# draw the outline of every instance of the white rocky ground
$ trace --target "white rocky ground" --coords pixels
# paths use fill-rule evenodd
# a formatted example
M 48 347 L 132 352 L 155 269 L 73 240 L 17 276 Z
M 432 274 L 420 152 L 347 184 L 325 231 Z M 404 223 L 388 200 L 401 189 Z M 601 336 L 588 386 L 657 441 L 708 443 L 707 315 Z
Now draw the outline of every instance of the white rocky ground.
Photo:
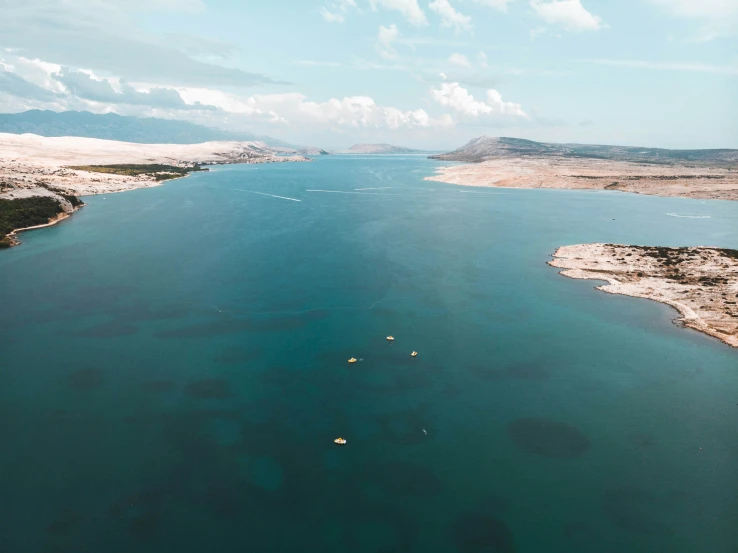
M 670 305 L 679 311 L 681 316 L 676 322 L 715 337 L 734 347 L 738 347 L 738 250 L 727 250 L 705 247 L 677 248 L 662 248 L 595 243 L 563 246 L 555 252 L 549 265 L 562 269 L 561 274 L 570 278 L 604 280 L 610 283 L 596 288 L 605 292 L 649 299 Z
M 497 159 L 478 163 L 469 163 L 439 168 L 437 174 L 425 179 L 467 186 L 522 188 L 603 189 L 661 196 L 679 196 L 704 199 L 738 200 L 738 168 L 656 164 L 582 158 L 525 156 L 527 157 Z
M 19 135 L 0 133 L 0 198 L 12 198 L 52 194 L 38 184 L 45 184 L 79 196 L 118 192 L 164 184 L 147 175 L 133 177 L 73 170 L 67 167 L 78 165 L 135 164 L 165 164 L 183 166 L 196 164 L 250 163 L 264 163 L 298 161 L 310 161 L 303 156 L 281 156 L 262 142 L 209 142 L 198 144 L 140 144 L 76 137 L 49 138 L 30 134 Z

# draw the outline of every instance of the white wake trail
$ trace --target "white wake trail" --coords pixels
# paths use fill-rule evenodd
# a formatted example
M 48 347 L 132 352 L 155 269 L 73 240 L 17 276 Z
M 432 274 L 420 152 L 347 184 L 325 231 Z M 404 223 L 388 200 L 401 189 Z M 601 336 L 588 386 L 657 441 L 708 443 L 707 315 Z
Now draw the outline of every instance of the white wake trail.
M 706 219 L 711 218 L 710 216 L 702 215 L 684 215 L 672 213 L 667 213 L 667 216 L 677 217 L 680 218 L 701 219 Z
M 302 200 L 294 198 L 287 197 L 271 194 L 260 192 L 247 190 L 237 189 L 233 189 L 234 191 L 238 191 L 256 194 L 282 199 L 288 200 L 290 201 L 301 202 Z
M 405 194 L 379 193 L 367 192 L 349 191 L 335 190 L 313 189 L 307 189 L 306 192 L 315 193 L 331 193 L 338 194 L 361 195 L 381 196 L 386 197 L 413 197 Z

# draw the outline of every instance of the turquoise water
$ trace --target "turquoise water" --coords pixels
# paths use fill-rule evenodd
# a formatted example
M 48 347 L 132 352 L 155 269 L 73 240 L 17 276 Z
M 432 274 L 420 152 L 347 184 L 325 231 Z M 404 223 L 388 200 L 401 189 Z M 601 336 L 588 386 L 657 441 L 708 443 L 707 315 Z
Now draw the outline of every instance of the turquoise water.
M 86 199 L 88 206 L 59 226 L 23 234 L 23 246 L 0 254 L 0 487 L 0 550 L 4 552 L 397 552 L 620 552 L 731 553 L 738 549 L 738 352 L 711 338 L 670 324 L 676 313 L 662 304 L 596 292 L 593 282 L 565 279 L 544 263 L 558 245 L 599 241 L 646 244 L 738 246 L 738 203 L 593 192 L 468 189 L 423 181 L 437 163 L 417 157 L 328 157 L 306 164 L 219 167 L 154 189 Z M 343 449 L 331 443 L 339 435 L 349 440 Z

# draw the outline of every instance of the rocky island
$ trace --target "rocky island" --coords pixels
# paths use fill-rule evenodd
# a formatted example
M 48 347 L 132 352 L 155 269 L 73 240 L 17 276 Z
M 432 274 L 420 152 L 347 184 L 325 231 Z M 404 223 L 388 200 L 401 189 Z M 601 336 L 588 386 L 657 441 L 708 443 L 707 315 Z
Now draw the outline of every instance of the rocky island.
M 609 293 L 649 299 L 664 303 L 677 309 L 681 315 L 675 322 L 719 339 L 731 346 L 738 348 L 738 250 L 703 247 L 691 247 L 673 248 L 593 243 L 560 247 L 553 255 L 553 260 L 547 264 L 562 269 L 561 274 L 570 278 L 600 280 L 609 282 L 596 288 Z
M 168 180 L 185 176 L 191 172 L 202 170 L 203 165 L 242 163 L 248 164 L 310 161 L 307 157 L 296 155 L 285 155 L 262 142 L 215 141 L 196 144 L 145 144 L 76 137 L 45 137 L 29 134 L 18 135 L 0 133 L 0 247 L 8 247 L 19 243 L 14 232 L 55 223 L 65 218 L 82 205 L 79 196 L 113 193 L 160 185 Z
M 467 163 L 438 169 L 437 174 L 425 179 L 467 186 L 522 188 L 545 188 L 606 190 L 663 196 L 678 196 L 702 199 L 738 200 L 738 150 L 723 149 L 709 150 L 676 150 L 595 145 L 542 143 L 514 138 L 479 137 L 453 152 L 430 156 L 434 159 Z

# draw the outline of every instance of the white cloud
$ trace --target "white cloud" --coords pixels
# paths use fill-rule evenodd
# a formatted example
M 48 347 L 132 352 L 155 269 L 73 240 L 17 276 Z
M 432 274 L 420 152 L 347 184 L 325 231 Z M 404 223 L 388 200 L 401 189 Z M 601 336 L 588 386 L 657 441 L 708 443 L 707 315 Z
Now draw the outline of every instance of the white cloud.
M 491 7 L 503 12 L 507 11 L 508 5 L 516 0 L 473 0 L 475 3 Z
M 369 0 L 372 9 L 376 11 L 380 7 L 385 9 L 398 11 L 412 24 L 417 26 L 426 25 L 428 24 L 425 14 L 418 4 L 417 0 Z
M 326 22 L 333 23 L 342 23 L 346 20 L 342 13 L 333 12 L 329 11 L 329 9 L 325 7 L 321 7 L 320 13 L 323 18 Z
M 212 110 L 216 108 L 201 103 L 187 104 L 176 89 L 164 87 L 140 86 L 134 87 L 120 78 L 106 78 L 97 76 L 91 71 L 83 70 L 75 71 L 68 68 L 63 68 L 57 73 L 52 75 L 55 80 L 63 85 L 65 95 L 73 96 L 79 99 L 100 103 L 114 105 L 123 104 L 145 106 L 152 108 L 159 108 L 181 110 L 197 109 L 202 110 Z
M 580 0 L 530 0 L 530 4 L 534 12 L 545 21 L 550 24 L 561 26 L 570 31 L 593 31 L 601 29 L 604 25 L 601 19 L 597 16 L 592 14 L 584 8 Z
M 675 14 L 686 17 L 705 18 L 719 18 L 738 14 L 738 4 L 733 0 L 650 0 L 654 3 L 662 5 L 672 10 Z
M 489 117 L 516 120 L 528 120 L 529 116 L 524 112 L 520 104 L 503 101 L 499 92 L 493 89 L 488 89 L 486 93 L 486 101 L 476 99 L 464 88 L 457 82 L 444 82 L 437 88 L 431 88 L 431 97 L 442 106 L 450 108 L 465 117 L 475 119 L 483 117 Z
M 581 62 L 604 65 L 639 69 L 673 71 L 712 73 L 734 75 L 738 75 L 738 65 L 734 66 L 719 66 L 707 64 L 684 62 L 655 62 L 639 60 L 588 59 Z
M 380 26 L 376 44 L 376 48 L 380 55 L 385 58 L 390 59 L 397 57 L 397 53 L 393 45 L 399 36 L 399 31 L 396 25 L 393 24 L 388 27 Z
M 738 1 L 734 0 L 649 0 L 655 4 L 660 5 L 672 12 L 675 16 L 697 20 L 701 24 L 696 40 L 711 40 L 718 37 L 738 34 Z
M 346 14 L 352 9 L 356 9 L 357 7 L 355 0 L 335 0 L 326 6 L 321 7 L 320 13 L 325 21 L 331 23 L 344 23 Z
M 449 0 L 434 0 L 429 4 L 429 8 L 440 16 L 442 20 L 441 25 L 443 27 L 451 27 L 455 29 L 456 33 L 472 30 L 471 17 L 457 12 L 454 7 L 450 4 Z
M 195 86 L 206 83 L 219 86 L 251 86 L 256 84 L 275 83 L 273 79 L 236 68 L 212 63 L 194 57 L 176 44 L 180 40 L 168 41 L 161 36 L 139 26 L 150 12 L 173 10 L 178 14 L 183 11 L 197 12 L 206 8 L 201 0 L 26 0 L 21 2 L 12 0 L 0 0 L 0 47 L 9 48 L 29 58 L 40 58 L 57 64 L 75 68 L 86 67 L 101 72 L 111 72 L 129 80 L 145 80 L 167 86 L 174 84 Z
M 450 55 L 448 60 L 451 64 L 466 68 L 471 68 L 472 66 L 469 60 L 464 54 L 454 53 Z
M 179 92 L 188 102 L 198 102 L 214 105 L 230 113 L 246 115 L 252 118 L 288 127 L 318 126 L 335 131 L 355 129 L 371 129 L 406 130 L 450 126 L 453 122 L 449 115 L 444 115 L 438 118 L 432 118 L 424 109 L 402 110 L 394 107 L 377 105 L 371 97 L 363 96 L 345 97 L 341 99 L 332 98 L 324 102 L 309 101 L 306 96 L 300 93 L 292 93 L 265 95 L 254 95 L 244 99 L 221 91 L 204 89 L 184 89 Z
M 378 105 L 373 98 L 366 96 L 351 96 L 312 102 L 302 93 L 251 95 L 247 96 L 214 88 L 196 87 L 158 87 L 142 83 L 130 84 L 118 77 L 101 76 L 90 70 L 82 69 L 71 69 L 39 60 L 30 60 L 0 49 L 0 105 L 14 97 L 11 104 L 23 108 L 88 109 L 96 112 L 111 111 L 136 115 L 165 115 L 197 120 L 212 125 L 214 121 L 226 122 L 232 118 L 245 123 L 291 130 L 294 134 L 305 128 L 328 132 L 352 132 L 362 129 L 369 132 L 409 131 L 453 126 L 453 119 L 448 115 L 432 116 L 423 109 L 402 109 L 391 106 Z M 386 27 L 390 37 L 397 36 L 396 26 Z M 308 60 L 301 60 L 309 65 L 316 63 Z
M 480 51 L 477 56 L 477 57 L 480 67 L 484 69 L 488 68 L 488 58 L 485 52 Z
M 63 68 L 59 65 L 47 62 L 37 58 L 33 59 L 29 59 L 22 56 L 16 56 L 11 51 L 0 51 L 0 62 L 8 72 L 12 72 L 23 79 L 42 88 L 54 93 L 63 92 L 65 88 L 53 77 Z

